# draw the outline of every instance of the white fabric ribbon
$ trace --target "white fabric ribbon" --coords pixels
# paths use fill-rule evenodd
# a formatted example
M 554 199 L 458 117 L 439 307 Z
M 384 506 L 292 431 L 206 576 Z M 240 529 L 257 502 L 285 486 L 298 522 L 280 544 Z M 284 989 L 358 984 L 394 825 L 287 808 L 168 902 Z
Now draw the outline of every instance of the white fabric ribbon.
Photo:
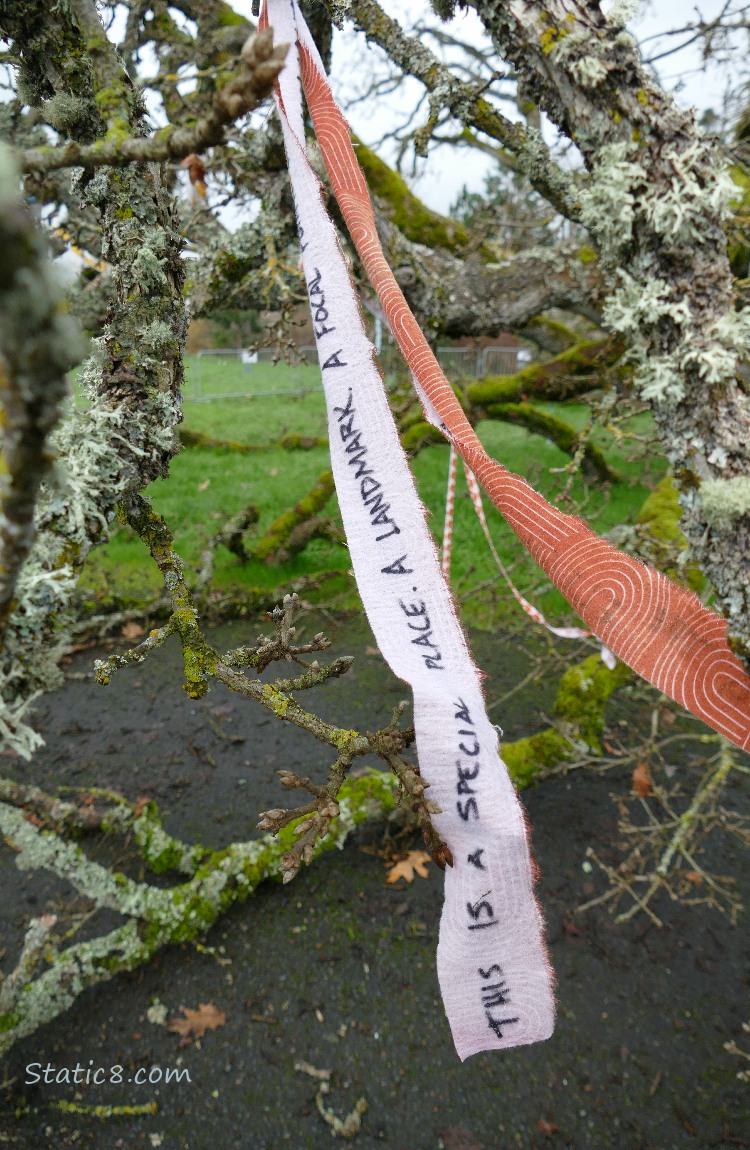
M 554 1027 L 553 977 L 543 940 L 543 925 L 533 892 L 534 875 L 523 812 L 498 749 L 496 731 L 486 715 L 479 675 L 472 661 L 437 554 L 362 323 L 356 297 L 334 229 L 323 204 L 321 188 L 306 155 L 297 41 L 319 57 L 295 0 L 268 0 L 267 17 L 277 43 L 291 43 L 277 98 L 297 214 L 303 262 L 327 405 L 333 474 L 357 584 L 379 648 L 393 672 L 413 687 L 416 742 L 421 772 L 443 813 L 433 816 L 436 828 L 451 850 L 455 865 L 447 870 L 437 958 L 439 981 L 456 1048 L 461 1060 L 481 1050 L 511 1047 L 548 1038 Z

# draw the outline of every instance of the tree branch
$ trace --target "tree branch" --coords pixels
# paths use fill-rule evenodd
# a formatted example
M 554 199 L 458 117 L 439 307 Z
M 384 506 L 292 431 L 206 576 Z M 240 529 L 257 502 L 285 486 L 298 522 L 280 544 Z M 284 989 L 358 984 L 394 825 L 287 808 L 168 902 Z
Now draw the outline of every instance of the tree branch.
M 356 28 L 364 33 L 368 41 L 378 44 L 405 74 L 414 76 L 424 84 L 430 94 L 439 98 L 440 106 L 449 108 L 452 114 L 469 128 L 474 128 L 495 139 L 517 159 L 519 169 L 525 173 L 534 187 L 567 218 L 578 219 L 577 197 L 570 177 L 554 163 L 540 134 L 506 118 L 481 96 L 476 86 L 460 81 L 421 40 L 415 40 L 405 34 L 399 24 L 385 13 L 376 0 L 346 0 L 345 4 L 327 1 L 328 6 L 352 20 Z
M 4 263 L 0 284 L 0 402 L 2 406 L 2 435 L 0 451 L 0 637 L 6 628 L 20 570 L 30 552 L 34 537 L 33 515 L 40 483 L 48 471 L 51 461 L 46 437 L 57 422 L 67 390 L 65 373 L 77 362 L 83 351 L 83 341 L 75 322 L 64 314 L 64 295 L 52 273 L 46 248 L 30 213 L 19 203 L 17 171 L 9 150 L 0 143 L 0 242 Z
M 750 668 L 750 471 L 747 448 L 750 437 L 750 395 L 737 373 L 737 360 L 750 354 L 750 313 L 735 310 L 724 228 L 731 189 L 717 145 L 698 132 L 692 112 L 680 110 L 643 65 L 634 39 L 624 30 L 619 16 L 610 21 L 597 6 L 576 0 L 471 0 L 502 56 L 512 62 L 538 104 L 581 151 L 591 176 L 580 190 L 581 214 L 611 272 L 611 294 L 604 310 L 605 325 L 623 337 L 641 395 L 651 403 L 662 444 L 682 494 L 683 530 L 692 550 L 716 590 L 733 648 Z
M 192 153 L 199 153 L 224 142 L 227 127 L 262 103 L 270 94 L 276 79 L 283 66 L 288 45 L 273 46 L 273 30 L 269 28 L 247 41 L 242 50 L 240 74 L 215 94 L 211 113 L 191 126 L 171 124 L 150 137 L 130 136 L 120 139 L 114 134 L 88 145 L 72 140 L 62 145 L 28 149 L 20 154 L 20 164 L 24 172 L 42 175 L 56 169 L 76 166 L 95 168 L 100 166 L 123 167 L 134 162 L 158 162 L 181 159 Z

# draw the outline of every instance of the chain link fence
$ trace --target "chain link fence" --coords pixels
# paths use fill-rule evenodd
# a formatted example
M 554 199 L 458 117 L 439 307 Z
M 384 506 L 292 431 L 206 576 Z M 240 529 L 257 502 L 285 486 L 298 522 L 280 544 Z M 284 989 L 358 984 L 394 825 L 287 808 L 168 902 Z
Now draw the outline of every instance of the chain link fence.
M 281 359 L 274 363 L 278 353 L 270 347 L 253 352 L 241 349 L 203 349 L 187 359 L 187 378 L 186 397 L 197 403 L 218 399 L 249 398 L 273 395 L 299 397 L 319 389 L 318 355 L 315 346 L 305 346 L 298 349 L 298 361 L 290 364 Z M 493 347 L 478 349 L 459 347 L 439 347 L 436 351 L 437 360 L 450 381 L 513 373 L 528 360 L 528 353 L 519 348 Z M 403 375 L 407 369 L 396 345 L 385 343 L 377 357 L 386 378 Z

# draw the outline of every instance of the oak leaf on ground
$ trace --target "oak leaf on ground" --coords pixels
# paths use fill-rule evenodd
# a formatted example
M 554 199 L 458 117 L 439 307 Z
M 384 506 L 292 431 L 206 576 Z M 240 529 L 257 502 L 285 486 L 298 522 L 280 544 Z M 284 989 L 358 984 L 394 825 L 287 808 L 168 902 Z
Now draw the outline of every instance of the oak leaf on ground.
M 212 1004 L 200 1003 L 197 1010 L 181 1007 L 185 1018 L 175 1017 L 169 1022 L 168 1029 L 181 1035 L 181 1041 L 179 1045 L 185 1045 L 197 1038 L 202 1038 L 209 1029 L 213 1030 L 227 1022 L 225 1013 Z
M 415 874 L 423 878 L 428 878 L 428 873 L 425 865 L 431 861 L 431 856 L 424 850 L 412 850 L 407 853 L 406 857 L 398 861 L 390 867 L 387 879 L 387 883 L 395 883 L 398 879 L 403 878 L 410 883 L 414 880 Z
M 121 629 L 121 635 L 128 640 L 133 640 L 138 638 L 145 633 L 145 628 L 136 622 L 134 621 L 127 621 Z
M 632 775 L 632 789 L 639 797 L 647 797 L 653 793 L 653 780 L 648 765 L 644 762 L 640 762 L 635 768 Z

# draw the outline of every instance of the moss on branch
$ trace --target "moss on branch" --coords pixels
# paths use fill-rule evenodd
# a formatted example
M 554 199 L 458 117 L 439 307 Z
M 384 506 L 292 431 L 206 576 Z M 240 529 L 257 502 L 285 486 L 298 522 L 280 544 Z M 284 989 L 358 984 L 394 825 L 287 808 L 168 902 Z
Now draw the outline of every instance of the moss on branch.
M 486 411 L 488 418 L 511 423 L 525 428 L 534 434 L 543 436 L 552 442 L 561 450 L 571 456 L 575 456 L 578 445 L 579 432 L 569 423 L 531 403 L 505 403 L 489 405 Z M 603 453 L 591 442 L 587 442 L 584 448 L 582 462 L 584 471 L 602 482 L 616 482 L 619 478 L 618 473 L 610 467 Z
M 604 707 L 611 694 L 631 677 L 632 673 L 624 663 L 618 663 L 612 671 L 603 662 L 598 654 L 593 654 L 581 663 L 569 668 L 561 679 L 554 710 L 558 722 L 539 733 L 502 745 L 501 755 L 516 785 L 522 787 L 531 784 L 541 772 L 554 768 L 584 753 L 600 754 L 600 740 L 604 727 Z
M 472 248 L 471 234 L 464 225 L 429 209 L 412 193 L 403 177 L 377 156 L 375 152 L 353 135 L 353 140 L 358 160 L 366 177 L 370 192 L 384 202 L 390 219 L 403 235 L 411 241 L 432 248 L 444 248 L 458 255 L 466 255 Z
M 293 507 L 285 512 L 274 521 L 252 550 L 251 558 L 270 564 L 276 561 L 277 552 L 287 543 L 293 531 L 306 521 L 311 519 L 322 511 L 335 491 L 332 472 L 328 470 L 320 474 L 310 492 Z
M 194 940 L 204 934 L 234 904 L 245 900 L 264 880 L 283 876 L 282 859 L 297 843 L 298 818 L 274 836 L 236 843 L 215 852 L 199 846 L 188 847 L 163 831 L 155 805 L 136 822 L 138 844 L 153 870 L 181 869 L 193 873 L 187 882 L 165 888 L 131 881 L 87 860 L 78 847 L 71 846 L 54 833 L 40 831 L 19 811 L 0 801 L 0 828 L 17 850 L 16 863 L 21 869 L 42 868 L 63 877 L 100 906 L 111 906 L 129 918 L 125 925 L 103 936 L 60 949 L 48 948 L 47 967 L 32 980 L 24 982 L 0 1016 L 0 1054 L 67 1010 L 84 990 L 144 964 L 166 945 Z M 396 779 L 385 772 L 365 771 L 360 777 L 345 781 L 339 790 L 336 816 L 330 820 L 328 832 L 311 846 L 311 856 L 342 847 L 351 830 L 370 818 L 387 816 L 396 805 Z
M 241 441 L 212 437 L 202 432 L 182 426 L 179 430 L 180 441 L 183 447 L 191 447 L 229 451 L 244 454 L 248 454 L 279 449 L 304 451 L 319 447 L 328 447 L 328 438 L 292 433 L 285 435 L 276 442 L 265 444 L 252 444 Z
M 566 398 L 590 390 L 597 385 L 599 371 L 612 370 L 623 352 L 618 342 L 609 339 L 583 339 L 553 357 L 527 366 L 510 375 L 491 377 L 469 384 L 466 390 L 467 399 L 476 407 L 485 408 L 492 404 L 511 403 L 529 396 L 548 399 Z
M 567 217 L 574 219 L 578 216 L 577 196 L 571 178 L 555 164 L 539 132 L 507 119 L 489 101 L 485 100 L 477 86 L 460 80 L 427 46 L 423 40 L 416 40 L 406 35 L 398 23 L 387 14 L 376 0 L 347 0 L 346 15 L 368 40 L 379 45 L 405 74 L 414 76 L 423 83 L 436 106 L 450 108 L 452 114 L 468 128 L 477 130 L 497 141 L 512 157 L 506 164 L 513 167 L 513 157 L 519 170 L 523 171 L 534 188 Z M 335 7 L 335 0 L 326 0 L 329 7 Z

